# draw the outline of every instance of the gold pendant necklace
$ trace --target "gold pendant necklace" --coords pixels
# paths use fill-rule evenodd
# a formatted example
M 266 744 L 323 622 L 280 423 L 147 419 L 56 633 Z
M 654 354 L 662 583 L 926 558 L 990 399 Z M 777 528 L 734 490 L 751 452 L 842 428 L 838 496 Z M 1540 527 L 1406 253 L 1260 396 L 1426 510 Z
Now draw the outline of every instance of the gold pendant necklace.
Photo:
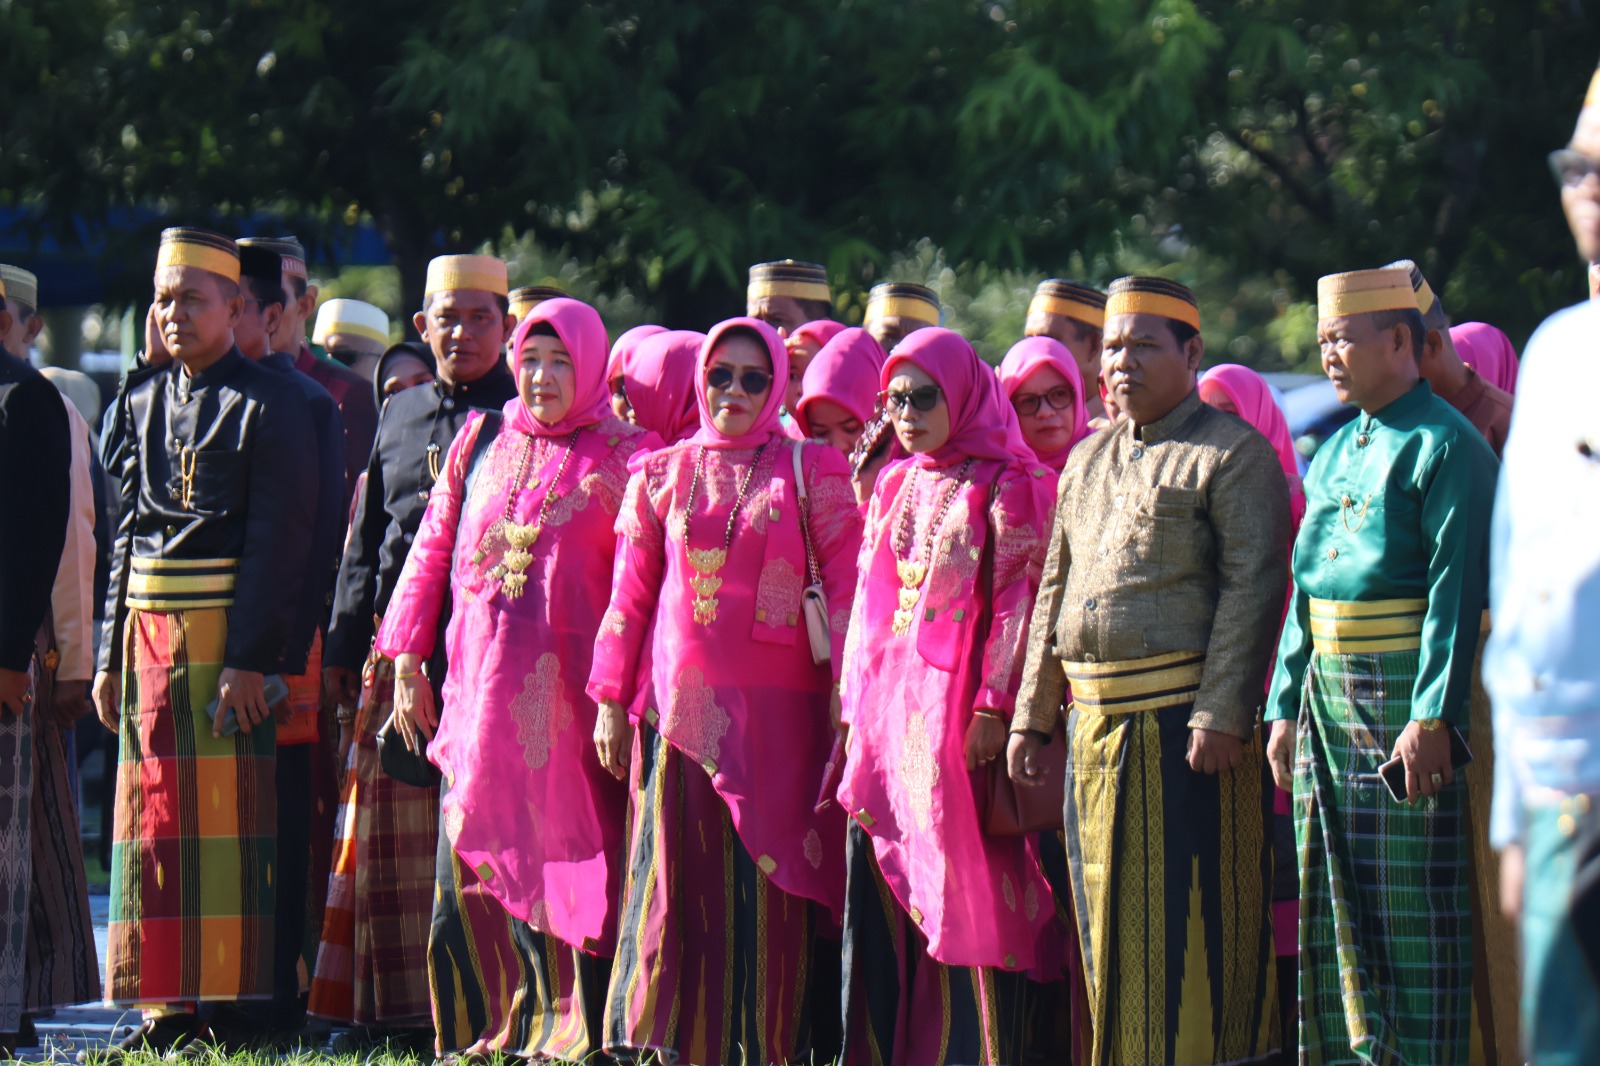
M 525 590 L 528 578 L 526 571 L 534 558 L 530 548 L 537 542 L 550 505 L 559 497 L 556 490 L 576 444 L 578 431 L 573 432 L 534 520 L 523 525 L 512 521 L 516 496 L 523 486 L 534 447 L 534 437 L 525 436 L 516 476 L 509 489 L 505 513 L 483 536 L 486 543 L 497 529 L 503 535 L 508 546 L 499 563 L 489 571 L 489 578 L 499 581 L 502 593 L 510 600 L 518 599 Z M 473 562 L 480 562 L 486 555 L 485 549 L 481 543 Z
M 1348 533 L 1357 533 L 1363 525 L 1369 512 L 1373 494 L 1369 493 L 1363 503 L 1358 506 L 1350 496 L 1343 496 L 1341 502 L 1341 520 Z M 1349 523 L 1352 516 L 1356 519 L 1354 527 Z
M 689 546 L 689 520 L 696 498 L 707 449 L 703 445 L 698 454 L 682 519 L 682 530 L 687 559 L 695 574 L 689 582 L 696 596 L 692 602 L 694 621 L 707 626 L 716 620 L 719 603 L 716 594 L 724 582 L 716 573 L 726 564 L 738 516 L 746 500 L 749 488 L 767 446 L 764 442 L 757 450 L 740 484 L 735 502 L 726 526 L 724 547 L 717 549 L 694 549 Z
M 935 515 L 928 529 L 921 562 L 900 556 L 910 554 L 915 509 L 919 496 L 921 468 L 914 468 L 911 482 L 903 498 L 893 546 L 896 557 L 896 571 L 902 586 L 897 592 L 897 607 L 893 613 L 891 629 L 895 636 L 904 636 L 909 633 L 915 620 L 916 608 L 931 566 L 934 545 L 950 507 L 964 482 L 974 461 L 969 457 L 956 476 L 945 490 Z
M 180 492 L 179 505 L 186 510 L 192 510 L 197 461 L 197 453 L 190 445 L 184 445 L 180 450 Z

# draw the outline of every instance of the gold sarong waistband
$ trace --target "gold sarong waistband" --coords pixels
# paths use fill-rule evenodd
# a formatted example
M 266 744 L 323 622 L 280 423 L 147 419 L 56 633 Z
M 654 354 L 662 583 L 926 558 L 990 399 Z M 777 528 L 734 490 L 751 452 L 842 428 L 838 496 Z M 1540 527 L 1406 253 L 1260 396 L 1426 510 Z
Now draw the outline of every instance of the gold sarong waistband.
M 1070 686 L 1073 706 L 1087 713 L 1105 715 L 1143 712 L 1192 703 L 1196 697 L 1203 673 L 1205 653 L 1196 651 L 1183 651 L 1139 659 L 1108 662 L 1063 662 L 1063 668 Z
M 184 559 L 132 558 L 129 567 L 127 602 L 128 608 L 149 611 L 174 611 L 203 608 L 229 607 L 233 603 L 238 563 L 237 559 Z
M 1310 630 L 1314 649 L 1323 654 L 1374 654 L 1419 650 L 1423 618 L 1427 607 L 1427 599 L 1404 599 L 1369 601 L 1340 601 L 1311 599 L 1309 605 Z

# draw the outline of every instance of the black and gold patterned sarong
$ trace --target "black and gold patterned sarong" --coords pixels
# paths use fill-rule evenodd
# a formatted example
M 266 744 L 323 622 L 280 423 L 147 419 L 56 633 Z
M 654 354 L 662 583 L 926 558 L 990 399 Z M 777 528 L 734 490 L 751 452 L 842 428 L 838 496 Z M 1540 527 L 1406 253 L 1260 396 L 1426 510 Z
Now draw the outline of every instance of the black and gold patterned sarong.
M 1065 814 L 1071 879 L 1095 1032 L 1091 1061 L 1098 1066 L 1183 1063 L 1251 1063 L 1276 1055 L 1281 1039 L 1270 910 L 1272 794 L 1260 735 L 1250 737 L 1238 768 L 1219 774 L 1198 773 L 1188 766 L 1189 717 L 1205 661 L 1202 653 L 1177 653 L 1128 662 L 1064 664 L 1073 693 L 1069 719 L 1070 777 Z

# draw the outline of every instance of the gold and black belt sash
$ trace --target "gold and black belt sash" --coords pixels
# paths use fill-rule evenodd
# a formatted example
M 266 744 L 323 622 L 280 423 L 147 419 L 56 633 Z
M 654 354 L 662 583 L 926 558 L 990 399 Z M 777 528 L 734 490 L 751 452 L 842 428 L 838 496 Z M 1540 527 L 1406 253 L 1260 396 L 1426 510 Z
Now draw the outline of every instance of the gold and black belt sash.
M 238 563 L 237 559 L 184 559 L 134 558 L 130 561 L 127 600 L 128 608 L 149 611 L 171 611 L 232 606 Z
M 1063 662 L 1063 668 L 1070 685 L 1073 706 L 1082 712 L 1103 715 L 1143 712 L 1192 703 L 1198 693 L 1205 660 L 1205 653 L 1185 651 L 1139 659 L 1108 662 Z
M 1419 650 L 1423 619 L 1427 608 L 1427 599 L 1404 599 L 1369 601 L 1340 601 L 1311 599 L 1309 605 L 1310 630 L 1314 649 L 1323 654 L 1374 654 Z

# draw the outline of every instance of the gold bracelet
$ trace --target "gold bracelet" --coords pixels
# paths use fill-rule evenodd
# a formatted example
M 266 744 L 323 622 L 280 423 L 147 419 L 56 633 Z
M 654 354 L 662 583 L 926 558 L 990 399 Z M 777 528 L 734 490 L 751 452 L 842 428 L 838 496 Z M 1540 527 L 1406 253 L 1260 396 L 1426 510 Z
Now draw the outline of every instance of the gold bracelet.
M 408 673 L 396 672 L 395 677 L 395 681 L 407 680 L 419 676 L 421 672 L 420 669 Z

